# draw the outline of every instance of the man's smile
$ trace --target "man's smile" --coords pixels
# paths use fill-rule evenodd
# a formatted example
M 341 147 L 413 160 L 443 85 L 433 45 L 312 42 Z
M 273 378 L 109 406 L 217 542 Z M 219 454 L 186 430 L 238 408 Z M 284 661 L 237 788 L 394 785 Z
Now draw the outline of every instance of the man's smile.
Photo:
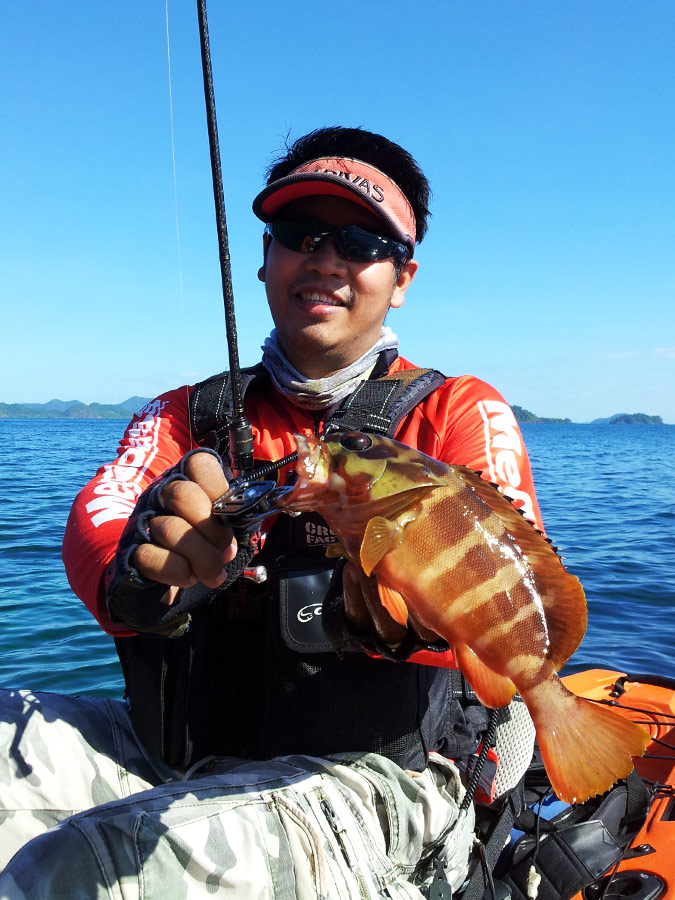
M 296 298 L 304 304 L 311 306 L 322 306 L 345 307 L 349 307 L 349 303 L 338 295 L 315 290 L 302 290 L 295 293 Z

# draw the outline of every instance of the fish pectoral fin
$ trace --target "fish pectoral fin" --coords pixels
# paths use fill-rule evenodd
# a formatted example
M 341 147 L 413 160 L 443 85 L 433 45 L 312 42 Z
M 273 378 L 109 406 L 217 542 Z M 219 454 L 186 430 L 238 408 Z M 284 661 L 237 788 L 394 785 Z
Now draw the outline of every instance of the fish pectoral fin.
M 400 529 L 394 522 L 382 516 L 375 516 L 369 520 L 366 526 L 360 552 L 360 562 L 366 576 L 370 576 L 374 568 L 387 553 L 397 545 L 400 537 Z
M 408 609 L 402 594 L 398 591 L 385 583 L 381 583 L 378 579 L 377 587 L 380 600 L 383 606 L 395 621 L 401 625 L 407 628 L 408 616 Z
M 498 709 L 509 704 L 516 692 L 514 684 L 508 677 L 500 675 L 487 667 L 471 649 L 465 644 L 457 644 L 452 646 L 453 655 L 457 664 L 482 704 L 490 708 Z

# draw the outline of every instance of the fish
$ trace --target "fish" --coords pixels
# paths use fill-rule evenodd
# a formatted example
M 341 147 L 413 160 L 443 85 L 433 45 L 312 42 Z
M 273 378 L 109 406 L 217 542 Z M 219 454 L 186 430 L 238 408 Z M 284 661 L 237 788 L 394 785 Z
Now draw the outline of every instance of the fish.
M 536 529 L 498 488 L 469 467 L 447 464 L 387 437 L 359 432 L 330 432 L 320 436 L 295 434 L 298 453 L 295 484 L 279 504 L 288 512 L 318 511 L 338 539 L 335 551 L 355 565 L 364 596 L 374 593 L 396 622 L 433 631 L 447 642 L 458 666 L 480 700 L 488 708 L 506 707 L 517 691 L 531 714 L 545 767 L 557 797 L 576 804 L 607 790 L 633 769 L 633 758 L 643 755 L 648 737 L 644 729 L 609 709 L 577 696 L 567 689 L 557 674 L 580 644 L 587 626 L 586 598 L 579 579 L 566 570 L 554 545 Z

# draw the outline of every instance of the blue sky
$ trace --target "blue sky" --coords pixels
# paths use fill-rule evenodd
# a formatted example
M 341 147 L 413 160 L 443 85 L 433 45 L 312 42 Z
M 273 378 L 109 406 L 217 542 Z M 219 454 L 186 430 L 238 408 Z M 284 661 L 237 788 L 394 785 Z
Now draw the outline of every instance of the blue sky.
M 281 4 L 256 0 L 241 5 L 210 0 L 209 22 L 242 364 L 254 363 L 271 324 L 258 280 L 261 226 L 249 206 L 282 142 L 324 124 L 360 125 L 386 135 L 407 147 L 424 167 L 434 190 L 430 231 L 417 253 L 422 267 L 403 308 L 389 317 L 406 357 L 450 374 L 472 373 L 494 384 L 512 402 L 540 414 L 582 421 L 619 412 L 644 411 L 675 424 L 675 5 L 657 0 L 449 0 L 412 7 L 403 1 Z M 4 6 L 0 26 L 0 281 L 4 337 L 0 362 L 0 402 L 44 402 L 54 398 L 117 403 L 132 395 L 150 396 L 228 367 L 195 4 L 168 0 L 176 181 L 174 190 L 165 0 L 136 3 L 37 0 Z

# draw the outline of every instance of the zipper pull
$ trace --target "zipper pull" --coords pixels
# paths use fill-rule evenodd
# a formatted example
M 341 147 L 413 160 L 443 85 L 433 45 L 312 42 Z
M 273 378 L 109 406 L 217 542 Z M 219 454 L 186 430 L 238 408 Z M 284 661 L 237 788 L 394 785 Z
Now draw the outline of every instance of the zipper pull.
M 337 836 L 346 831 L 344 827 L 328 800 L 324 798 L 320 802 L 320 806 L 326 817 L 331 828 Z

